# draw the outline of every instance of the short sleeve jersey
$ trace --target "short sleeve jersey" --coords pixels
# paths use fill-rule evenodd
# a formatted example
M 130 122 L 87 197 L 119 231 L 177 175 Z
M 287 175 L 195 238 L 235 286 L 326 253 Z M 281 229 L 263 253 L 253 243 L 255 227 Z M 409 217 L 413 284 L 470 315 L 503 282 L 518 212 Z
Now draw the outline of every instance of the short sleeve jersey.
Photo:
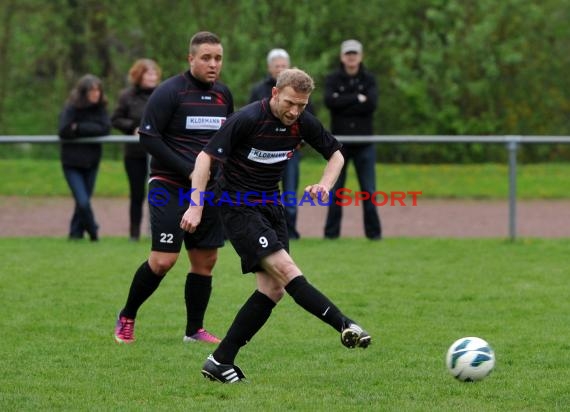
M 304 111 L 292 126 L 286 126 L 272 114 L 269 104 L 269 99 L 263 99 L 245 106 L 226 121 L 203 150 L 212 157 L 223 162 L 223 175 L 219 182 L 219 188 L 233 200 L 239 200 L 238 193 L 254 192 L 247 199 L 264 199 L 256 194 L 267 194 L 266 199 L 274 194 L 279 198 L 279 182 L 287 162 L 299 147 L 302 139 L 328 160 L 333 153 L 341 148 L 341 144 L 322 125 L 311 113 Z
M 233 112 L 234 108 L 233 97 L 228 87 L 218 81 L 212 84 L 200 82 L 187 70 L 185 73 L 169 78 L 158 86 L 150 97 L 141 120 L 140 133 L 162 139 L 167 146 L 189 163 L 189 171 L 194 167 L 196 157 L 213 135 Z M 151 169 L 150 174 L 151 180 L 156 179 L 168 181 L 185 186 L 190 184 L 187 176 L 182 176 L 167 164 L 163 164 L 153 156 L 151 160 Z

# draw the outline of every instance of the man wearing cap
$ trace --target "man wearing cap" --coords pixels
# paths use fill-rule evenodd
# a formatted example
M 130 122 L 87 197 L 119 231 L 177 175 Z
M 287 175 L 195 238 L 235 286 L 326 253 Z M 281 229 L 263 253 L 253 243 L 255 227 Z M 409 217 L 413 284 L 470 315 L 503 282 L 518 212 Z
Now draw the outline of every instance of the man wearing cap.
M 325 88 L 325 104 L 331 113 L 331 131 L 333 135 L 373 135 L 373 114 L 377 106 L 378 91 L 375 78 L 370 72 L 366 70 L 362 62 L 363 56 L 362 44 L 358 40 L 351 39 L 342 42 L 340 50 L 340 67 L 326 77 Z M 337 189 L 344 187 L 346 179 L 346 169 L 351 158 L 356 170 L 361 191 L 366 191 L 371 195 L 376 191 L 375 172 L 375 143 L 345 143 L 343 150 L 345 161 L 342 171 L 332 192 L 334 196 L 329 206 L 325 226 L 324 237 L 328 239 L 334 239 L 340 236 L 342 213 L 342 207 L 336 203 L 343 203 L 336 195 Z M 364 230 L 367 238 L 373 240 L 380 240 L 382 236 L 380 218 L 376 207 L 371 200 L 365 200 L 363 205 Z
M 290 240 L 299 239 L 300 235 L 296 228 L 297 214 L 297 205 L 296 196 L 298 189 L 300 177 L 300 168 L 301 152 L 297 149 L 288 161 L 282 177 L 283 194 L 288 194 L 290 201 L 285 207 L 288 235 Z M 266 98 L 271 98 L 272 94 L 272 90 L 275 86 L 278 75 L 284 70 L 290 68 L 290 57 L 286 50 L 279 48 L 274 48 L 267 54 L 267 66 L 268 74 L 265 78 L 254 85 L 251 91 L 249 102 L 251 103 Z M 310 100 L 305 110 L 315 115 L 315 110 Z M 294 192 L 295 196 L 290 195 Z

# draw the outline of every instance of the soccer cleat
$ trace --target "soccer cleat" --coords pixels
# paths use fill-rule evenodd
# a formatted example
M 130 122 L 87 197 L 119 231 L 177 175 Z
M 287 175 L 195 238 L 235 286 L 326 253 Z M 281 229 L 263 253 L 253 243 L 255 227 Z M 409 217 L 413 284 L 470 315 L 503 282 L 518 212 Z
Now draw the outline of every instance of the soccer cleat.
M 135 320 L 119 315 L 116 324 L 114 336 L 116 342 L 118 343 L 129 344 L 135 342 L 134 329 Z
M 371 336 L 364 330 L 358 325 L 354 323 L 350 323 L 346 326 L 345 326 L 341 333 L 341 341 L 344 346 L 348 348 L 352 348 L 359 347 L 364 348 L 368 347 L 371 342 Z
M 190 336 L 184 336 L 183 341 L 184 343 L 195 342 L 204 342 L 208 343 L 217 344 L 221 342 L 221 340 L 207 331 L 203 327 L 197 331 L 197 332 Z
M 229 364 L 221 364 L 214 359 L 213 355 L 209 355 L 201 371 L 203 376 L 213 381 L 217 381 L 223 383 L 232 383 L 245 382 L 245 376 L 238 366 Z

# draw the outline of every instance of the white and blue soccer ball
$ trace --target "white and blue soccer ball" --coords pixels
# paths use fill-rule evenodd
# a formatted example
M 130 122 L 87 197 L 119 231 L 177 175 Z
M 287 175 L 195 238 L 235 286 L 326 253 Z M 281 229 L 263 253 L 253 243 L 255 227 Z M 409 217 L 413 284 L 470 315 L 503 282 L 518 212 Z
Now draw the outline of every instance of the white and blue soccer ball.
M 482 380 L 491 373 L 495 365 L 495 355 L 493 350 L 489 344 L 483 339 L 476 337 L 465 337 L 455 341 L 449 348 L 446 355 L 446 365 L 449 372 L 457 379 L 464 382 L 473 382 Z

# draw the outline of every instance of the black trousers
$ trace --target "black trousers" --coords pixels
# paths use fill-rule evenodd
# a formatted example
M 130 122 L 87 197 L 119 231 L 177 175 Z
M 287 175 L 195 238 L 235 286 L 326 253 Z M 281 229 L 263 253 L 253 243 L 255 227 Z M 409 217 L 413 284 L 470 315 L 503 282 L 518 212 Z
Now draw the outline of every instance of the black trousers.
M 130 236 L 138 238 L 140 233 L 143 211 L 143 206 L 145 198 L 148 172 L 149 165 L 148 162 L 148 157 L 124 157 L 124 164 L 127 174 L 129 183 L 129 191 L 130 205 L 129 210 Z

